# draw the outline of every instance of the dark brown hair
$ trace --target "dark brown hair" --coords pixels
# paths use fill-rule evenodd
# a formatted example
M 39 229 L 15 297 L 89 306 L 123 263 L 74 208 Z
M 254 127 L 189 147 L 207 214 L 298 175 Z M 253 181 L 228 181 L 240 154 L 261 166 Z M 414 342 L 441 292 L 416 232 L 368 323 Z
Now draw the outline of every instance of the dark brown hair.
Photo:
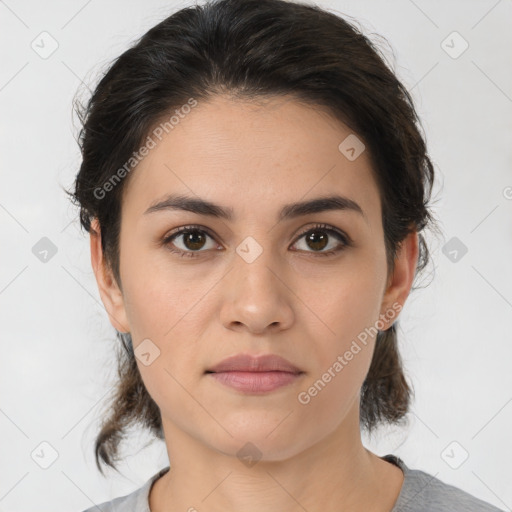
M 316 6 L 281 0 L 220 0 L 181 9 L 152 28 L 114 62 L 100 81 L 87 103 L 76 107 L 82 125 L 79 136 L 82 161 L 71 197 L 79 207 L 81 226 L 90 233 L 92 218 L 98 218 L 105 259 L 122 290 L 119 272 L 119 240 L 123 179 L 106 194 L 97 192 L 139 148 L 157 122 L 191 99 L 206 101 L 222 93 L 244 101 L 278 96 L 323 109 L 348 126 L 364 143 L 369 153 L 381 198 L 388 271 L 392 273 L 397 249 L 408 234 L 434 224 L 428 205 L 434 178 L 434 168 L 428 156 L 419 120 L 409 93 L 387 64 L 383 54 L 354 24 Z M 129 334 L 118 333 L 117 355 L 119 380 L 95 444 L 96 464 L 102 473 L 100 461 L 116 469 L 119 445 L 130 425 L 141 425 L 163 440 L 160 410 L 146 390 L 138 370 Z M 387 330 L 379 332 L 370 368 L 361 390 L 361 427 L 370 432 L 380 423 L 400 423 L 408 410 L 413 391 L 405 379 L 398 349 L 396 322 Z M 416 274 L 423 270 L 430 257 L 424 237 L 419 234 L 420 252 Z

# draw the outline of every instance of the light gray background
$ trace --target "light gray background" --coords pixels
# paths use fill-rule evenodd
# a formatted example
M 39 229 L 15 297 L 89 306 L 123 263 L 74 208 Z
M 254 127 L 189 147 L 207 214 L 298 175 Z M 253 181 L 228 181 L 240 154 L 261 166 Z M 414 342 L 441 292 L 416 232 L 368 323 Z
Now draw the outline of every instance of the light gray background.
M 79 125 L 72 117 L 72 99 L 82 81 L 93 88 L 101 71 L 147 29 L 188 2 L 76 0 L 39 2 L 0 0 L 1 40 L 0 50 L 1 162 L 0 217 L 1 223 L 0 308 L 2 335 L 0 426 L 0 511 L 76 511 L 133 491 L 169 461 L 161 441 L 144 448 L 150 438 L 136 431 L 121 468 L 125 479 L 114 473 L 105 480 L 95 469 L 92 447 L 103 400 L 115 377 L 112 348 L 114 332 L 102 307 L 90 265 L 88 239 L 79 229 L 77 214 L 60 188 L 70 186 L 81 159 L 74 139 Z M 384 429 L 380 436 L 365 443 L 378 454 L 396 453 L 411 467 L 422 469 L 501 508 L 511 511 L 512 340 L 510 322 L 512 315 L 512 174 L 511 170 L 512 88 L 512 6 L 510 1 L 320 1 L 316 4 L 358 19 L 366 34 L 377 33 L 387 38 L 396 53 L 395 70 L 411 92 L 426 131 L 428 147 L 439 177 L 433 194 L 444 237 L 433 241 L 435 279 L 427 288 L 413 291 L 401 316 L 401 351 L 416 393 L 408 429 Z M 42 237 L 50 238 L 58 252 L 44 264 L 31 250 Z M 469 249 L 456 263 L 443 254 L 442 247 L 455 236 Z M 50 49 L 51 41 L 39 35 L 45 30 L 59 43 L 56 51 L 44 60 L 30 45 Z M 455 59 L 442 48 L 449 44 L 455 53 L 462 47 L 455 30 L 469 43 L 469 48 Z M 39 465 L 50 463 L 53 449 L 59 456 L 46 470 Z M 469 457 L 458 469 L 452 469 L 468 451 Z

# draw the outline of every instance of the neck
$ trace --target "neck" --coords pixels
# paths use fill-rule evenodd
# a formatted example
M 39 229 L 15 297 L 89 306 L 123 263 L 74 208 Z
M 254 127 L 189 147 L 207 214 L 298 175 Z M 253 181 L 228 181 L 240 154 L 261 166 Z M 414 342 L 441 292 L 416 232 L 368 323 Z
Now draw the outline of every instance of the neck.
M 240 510 L 245 512 L 276 511 L 302 512 L 307 511 L 337 512 L 342 511 L 390 512 L 397 498 L 403 481 L 403 474 L 399 468 L 369 452 L 361 443 L 358 415 L 352 415 L 353 421 L 348 418 L 333 432 L 319 441 L 283 460 L 269 460 L 264 455 L 253 465 L 246 465 L 236 457 L 224 454 L 207 446 L 170 423 L 163 422 L 171 469 L 154 484 L 150 494 L 150 512 L 167 512 L 176 510 L 206 510 L 213 512 Z

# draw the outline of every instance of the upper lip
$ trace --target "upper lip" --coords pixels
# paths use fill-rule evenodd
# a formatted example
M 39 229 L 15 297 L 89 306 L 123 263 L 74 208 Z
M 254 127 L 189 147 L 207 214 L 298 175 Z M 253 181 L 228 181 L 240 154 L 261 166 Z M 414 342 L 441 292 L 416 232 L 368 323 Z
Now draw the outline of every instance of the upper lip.
M 226 358 L 214 366 L 207 369 L 206 372 L 215 372 L 215 373 L 231 371 L 250 371 L 255 372 L 280 371 L 294 373 L 302 373 L 302 371 L 290 362 L 282 357 L 272 354 L 267 354 L 259 356 L 253 356 L 249 354 L 239 354 Z

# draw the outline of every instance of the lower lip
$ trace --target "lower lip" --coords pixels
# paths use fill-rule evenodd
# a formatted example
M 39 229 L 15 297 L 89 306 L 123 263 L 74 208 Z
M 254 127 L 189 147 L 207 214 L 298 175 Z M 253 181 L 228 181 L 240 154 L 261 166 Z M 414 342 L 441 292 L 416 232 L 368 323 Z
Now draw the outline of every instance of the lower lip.
M 229 371 L 227 372 L 212 373 L 208 374 L 220 382 L 226 385 L 246 393 L 256 393 L 269 392 L 292 383 L 300 377 L 303 373 L 294 373 L 278 371 L 259 372 L 237 371 Z

